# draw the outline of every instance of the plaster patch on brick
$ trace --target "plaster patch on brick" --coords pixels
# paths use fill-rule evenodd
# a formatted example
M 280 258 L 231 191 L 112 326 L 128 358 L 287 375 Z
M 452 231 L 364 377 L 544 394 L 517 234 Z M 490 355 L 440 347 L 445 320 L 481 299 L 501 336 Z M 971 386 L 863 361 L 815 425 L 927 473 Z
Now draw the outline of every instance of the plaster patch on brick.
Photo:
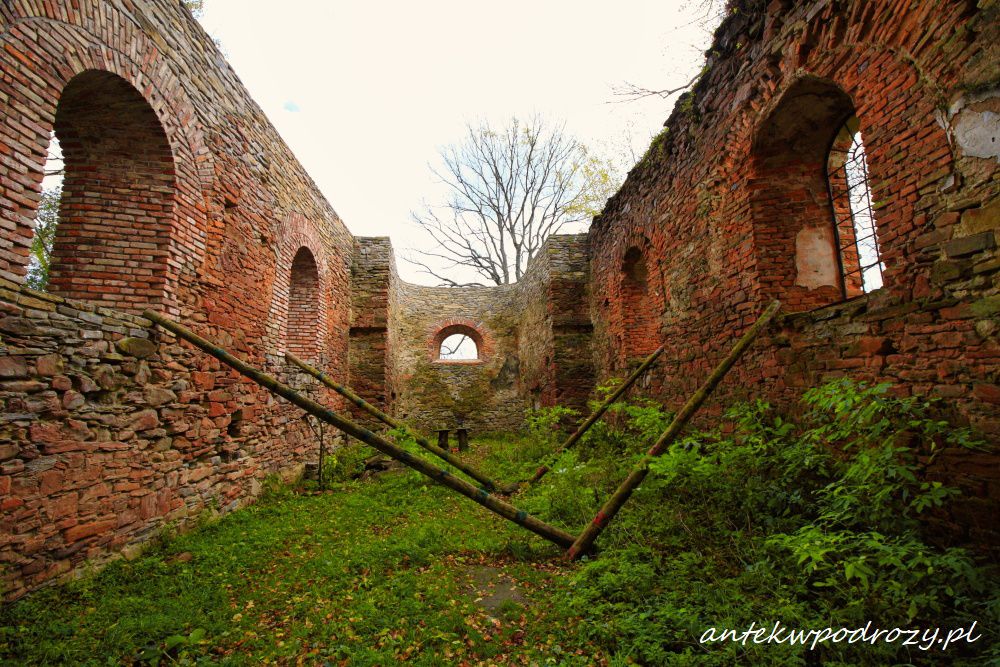
M 1000 160 L 1000 114 L 989 111 L 983 111 L 963 110 L 958 116 L 953 127 L 954 136 L 958 145 L 966 156 Z
M 814 289 L 824 286 L 836 286 L 838 282 L 836 259 L 834 253 L 835 243 L 832 226 L 807 227 L 800 230 L 796 236 L 795 246 L 796 272 L 795 285 L 810 289 Z

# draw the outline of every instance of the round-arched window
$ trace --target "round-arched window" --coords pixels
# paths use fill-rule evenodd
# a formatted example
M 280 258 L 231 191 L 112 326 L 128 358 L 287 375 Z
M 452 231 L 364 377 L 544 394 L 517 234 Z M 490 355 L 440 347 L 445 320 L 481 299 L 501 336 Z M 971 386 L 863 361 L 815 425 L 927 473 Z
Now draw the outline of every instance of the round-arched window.
M 441 342 L 439 350 L 438 359 L 445 361 L 464 361 L 475 360 L 479 358 L 479 354 L 478 347 L 472 337 L 465 333 L 455 333 L 448 336 Z
M 433 360 L 437 362 L 464 363 L 482 361 L 484 353 L 484 338 L 481 332 L 469 325 L 453 323 L 438 330 L 430 342 L 430 350 Z

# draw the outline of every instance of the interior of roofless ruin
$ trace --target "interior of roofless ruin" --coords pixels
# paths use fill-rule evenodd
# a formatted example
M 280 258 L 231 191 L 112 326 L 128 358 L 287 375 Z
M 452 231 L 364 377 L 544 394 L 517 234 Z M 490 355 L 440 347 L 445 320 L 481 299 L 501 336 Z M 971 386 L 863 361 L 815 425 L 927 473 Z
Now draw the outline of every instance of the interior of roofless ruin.
M 206 520 L 271 507 L 276 486 L 339 491 L 388 485 L 400 494 L 376 511 L 411 511 L 350 539 L 367 545 L 454 503 L 454 516 L 505 536 L 490 557 L 564 564 L 585 555 L 581 572 L 630 548 L 667 559 L 696 518 L 681 515 L 735 500 L 715 485 L 736 474 L 742 493 L 791 487 L 783 520 L 756 496 L 739 522 L 771 529 L 750 552 L 802 556 L 804 587 L 870 594 L 882 569 L 904 568 L 910 590 L 933 587 L 934 605 L 901 607 L 899 623 L 929 620 L 933 609 L 974 594 L 939 592 L 926 571 L 943 568 L 904 550 L 918 538 L 949 553 L 948 578 L 996 560 L 1000 495 L 1000 82 L 1000 5 L 990 1 L 731 0 L 713 37 L 703 71 L 679 99 L 659 133 L 584 233 L 549 235 L 516 282 L 495 286 L 431 287 L 402 280 L 389 236 L 354 236 L 230 68 L 218 46 L 178 0 L 83 0 L 66 4 L 8 0 L 0 8 L 0 592 L 9 607 L 160 546 L 164 532 L 201 531 Z M 687 641 L 662 637 L 628 647 L 591 636 L 596 663 L 637 650 L 644 664 L 662 664 Z M 447 524 L 411 551 L 422 568 L 480 547 L 458 544 L 464 524 Z M 44 205 L 59 210 L 46 257 L 47 285 L 28 284 Z M 62 189 L 57 204 L 46 204 L 41 187 L 53 147 L 61 152 Z M 171 659 L 205 644 L 190 624 L 177 630 L 185 644 L 148 640 Z M 321 522 L 356 521 L 363 506 L 348 501 Z M 0 656 L 13 658 L 30 643 L 0 632 Z M 838 544 L 808 555 L 809 528 Z M 596 598 L 575 608 L 576 619 L 609 612 Z M 671 588 L 645 579 L 621 586 L 655 593 Z M 273 530 L 288 541 L 308 512 Z M 436 539 L 453 555 L 419 556 Z M 680 504 L 672 512 L 642 514 L 666 499 Z M 904 517 L 894 529 L 878 522 L 882 511 Z M 871 507 L 871 525 L 851 523 L 861 507 Z M 884 539 L 877 558 L 858 545 Z M 800 514 L 807 523 L 793 530 L 782 521 Z M 819 578 L 836 554 L 837 569 Z

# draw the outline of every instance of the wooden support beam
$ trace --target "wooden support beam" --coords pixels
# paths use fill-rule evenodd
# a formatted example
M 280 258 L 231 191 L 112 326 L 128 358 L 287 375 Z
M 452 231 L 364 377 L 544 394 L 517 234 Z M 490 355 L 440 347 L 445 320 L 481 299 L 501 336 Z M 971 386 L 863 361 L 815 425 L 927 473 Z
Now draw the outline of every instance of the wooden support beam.
M 665 349 L 661 346 L 646 358 L 640 366 L 583 422 L 579 426 L 574 433 L 551 454 L 549 458 L 550 462 L 555 460 L 564 452 L 576 444 L 582 437 L 625 392 L 652 366 Z M 538 482 L 550 469 L 551 464 L 544 464 L 537 469 L 534 475 L 527 483 L 530 485 Z M 517 490 L 519 485 L 515 484 L 504 489 L 508 494 Z
M 778 311 L 781 303 L 773 301 L 749 330 L 745 333 L 732 349 L 725 359 L 721 361 L 704 383 L 678 412 L 669 426 L 655 443 L 635 466 L 631 472 L 600 510 L 592 521 L 577 538 L 565 556 L 571 561 L 592 549 L 594 542 L 645 478 L 648 473 L 651 460 L 661 454 L 675 439 L 690 419 Z
M 143 313 L 144 317 L 197 347 L 268 390 L 288 400 L 300 408 L 392 458 L 423 474 L 436 482 L 453 490 L 497 514 L 558 545 L 568 548 L 573 542 L 573 535 L 549 525 L 490 494 L 486 489 L 477 487 L 422 459 L 302 395 L 283 383 L 244 362 L 183 326 L 155 312 L 147 310 Z
M 444 445 L 434 445 L 421 435 L 402 422 L 390 416 L 359 396 L 349 388 L 333 380 L 327 375 L 289 352 L 286 352 L 286 358 L 294 364 L 326 386 L 336 391 L 360 408 L 364 410 L 382 422 L 394 428 L 403 430 L 413 437 L 417 445 L 445 461 L 484 486 L 487 490 L 496 491 L 500 489 L 500 485 L 485 474 L 448 451 L 446 434 Z M 439 444 L 441 439 L 439 431 Z

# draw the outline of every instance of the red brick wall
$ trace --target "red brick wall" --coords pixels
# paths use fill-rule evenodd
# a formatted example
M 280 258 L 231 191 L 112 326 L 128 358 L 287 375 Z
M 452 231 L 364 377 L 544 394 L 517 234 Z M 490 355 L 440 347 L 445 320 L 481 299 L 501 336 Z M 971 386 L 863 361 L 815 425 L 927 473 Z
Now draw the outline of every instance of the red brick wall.
M 14 0 L 0 4 L 0 219 L 0 513 L 0 568 L 5 598 L 18 595 L 87 562 L 98 562 L 150 539 L 167 522 L 183 523 L 206 510 L 226 511 L 253 499 L 265 475 L 298 470 L 314 455 L 318 444 L 296 409 L 221 367 L 216 361 L 166 336 L 150 356 L 139 358 L 115 347 L 121 339 L 161 335 L 130 315 L 148 306 L 164 311 L 243 358 L 293 382 L 339 409 L 343 401 L 287 367 L 282 356 L 290 343 L 305 340 L 305 330 L 289 330 L 289 308 L 297 309 L 291 280 L 295 253 L 305 246 L 316 262 L 311 310 L 311 351 L 332 375 L 346 375 L 352 237 L 225 62 L 212 41 L 176 0 L 86 0 L 69 4 Z M 55 130 L 66 158 L 65 198 L 54 252 L 52 296 L 21 291 L 50 134 Z
M 319 317 L 321 309 L 318 268 L 312 254 L 307 248 L 303 247 L 296 254 L 291 266 L 290 285 L 288 301 L 287 348 L 299 358 L 314 362 L 324 336 Z
M 592 302 L 599 378 L 621 373 L 627 362 L 621 339 L 629 323 L 621 259 L 638 237 L 650 239 L 650 273 L 662 275 L 664 300 L 658 308 L 659 340 L 667 346 L 647 392 L 677 407 L 772 298 L 782 298 L 786 312 L 800 312 L 767 334 L 732 372 L 702 415 L 708 419 L 724 402 L 740 397 L 761 397 L 787 404 L 806 386 L 837 375 L 894 383 L 900 393 L 941 396 L 952 419 L 970 423 L 995 442 L 1000 434 L 1000 349 L 996 332 L 1000 329 L 1000 262 L 996 253 L 1000 184 L 996 131 L 990 120 L 1000 109 L 1000 69 L 997 56 L 1000 10 L 995 3 L 795 2 L 777 0 L 767 4 L 742 1 L 717 32 L 704 76 L 676 107 L 665 128 L 591 229 Z M 841 305 L 839 284 L 805 284 L 800 232 L 832 225 L 825 173 L 827 151 L 844 119 L 856 112 L 867 151 L 879 239 L 886 267 L 884 288 Z M 982 543 L 1000 502 L 1000 467 L 995 454 L 947 453 L 938 472 L 977 498 L 959 509 L 955 524 Z

